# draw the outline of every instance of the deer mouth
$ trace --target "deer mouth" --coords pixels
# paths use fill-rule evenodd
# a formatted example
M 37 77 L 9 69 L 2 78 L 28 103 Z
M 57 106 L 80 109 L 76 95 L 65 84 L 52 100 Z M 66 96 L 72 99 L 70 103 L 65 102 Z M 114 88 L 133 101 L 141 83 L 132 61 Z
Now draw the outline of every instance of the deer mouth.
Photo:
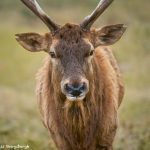
M 67 95 L 66 96 L 67 100 L 70 101 L 83 101 L 84 97 L 85 99 L 85 94 L 82 94 L 82 95 L 75 97 L 77 96 Z

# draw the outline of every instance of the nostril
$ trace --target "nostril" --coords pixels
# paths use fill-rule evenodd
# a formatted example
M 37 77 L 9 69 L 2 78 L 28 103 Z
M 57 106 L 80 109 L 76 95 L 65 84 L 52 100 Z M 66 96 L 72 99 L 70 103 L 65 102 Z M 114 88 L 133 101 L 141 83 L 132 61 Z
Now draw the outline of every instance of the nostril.
M 69 84 L 65 84 L 64 89 L 65 87 L 65 91 L 68 93 L 71 93 L 72 92 L 72 88 Z
M 86 83 L 84 83 L 80 86 L 79 90 L 82 92 L 86 91 L 86 87 L 87 89 Z

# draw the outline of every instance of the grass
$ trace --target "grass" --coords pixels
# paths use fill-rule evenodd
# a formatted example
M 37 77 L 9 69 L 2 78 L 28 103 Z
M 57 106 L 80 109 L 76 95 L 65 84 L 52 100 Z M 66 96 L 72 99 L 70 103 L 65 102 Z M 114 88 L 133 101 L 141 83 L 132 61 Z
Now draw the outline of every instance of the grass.
M 42 60 L 45 55 L 44 53 L 30 53 L 19 46 L 15 40 L 14 34 L 21 32 L 28 32 L 33 31 L 42 33 L 47 31 L 47 30 L 39 20 L 36 20 L 34 16 L 29 16 L 31 22 L 29 23 L 28 18 L 17 13 L 17 7 L 16 12 L 9 11 L 4 9 L 1 13 L 0 16 L 3 16 L 4 20 L 0 25 L 0 144 L 25 145 L 29 145 L 31 150 L 55 150 L 54 144 L 50 138 L 40 119 L 40 116 L 36 102 L 36 98 L 34 94 L 35 80 L 35 75 L 42 62 Z M 122 72 L 126 87 L 126 92 L 124 100 L 119 110 L 120 123 L 118 133 L 114 144 L 115 150 L 150 150 L 150 127 L 149 129 L 150 121 L 150 80 L 149 76 L 150 72 L 150 50 L 149 41 L 150 37 L 149 14 L 147 11 L 150 4 L 149 0 L 144 0 L 142 7 L 140 0 L 125 1 L 121 0 L 116 1 L 111 8 L 99 20 L 95 25 L 96 26 L 113 23 L 124 22 L 129 26 L 125 34 L 121 40 L 113 46 L 111 46 L 118 60 Z M 96 3 L 94 0 L 92 5 L 86 8 L 82 5 L 76 8 L 72 8 L 73 5 L 63 6 L 60 8 L 62 13 L 56 13 L 58 8 L 53 7 L 50 11 L 51 15 L 60 23 L 68 22 L 70 20 L 77 22 L 83 18 Z M 68 2 L 64 0 L 63 3 Z
M 30 149 L 32 150 L 36 150 L 37 148 L 46 150 L 50 149 L 53 150 L 53 144 L 51 140 L 50 141 L 48 135 L 41 122 L 37 108 L 35 98 L 32 94 L 32 96 L 28 94 L 20 92 L 14 90 L 10 88 L 2 88 L 0 91 L 0 96 L 1 94 L 0 101 L 4 104 L 0 106 L 0 134 L 0 144 L 4 144 L 17 145 L 17 144 L 24 145 L 29 145 Z

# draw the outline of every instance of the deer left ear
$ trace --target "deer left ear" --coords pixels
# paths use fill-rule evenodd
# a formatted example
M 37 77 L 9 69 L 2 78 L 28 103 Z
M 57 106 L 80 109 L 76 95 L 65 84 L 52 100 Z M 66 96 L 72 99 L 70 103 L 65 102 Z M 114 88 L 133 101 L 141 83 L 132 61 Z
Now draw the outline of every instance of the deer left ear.
M 106 46 L 111 45 L 118 41 L 121 38 L 127 27 L 126 27 L 122 24 L 118 24 L 114 25 L 106 26 L 100 29 L 95 31 L 94 34 L 94 44 L 95 42 L 94 46 L 96 47 L 101 46 Z
M 18 41 L 20 45 L 29 51 L 34 52 L 43 51 L 47 51 L 49 44 L 51 44 L 51 35 L 48 33 L 44 34 L 46 35 L 42 35 L 35 33 L 23 33 L 21 34 L 16 34 L 15 37 L 16 35 L 16 40 Z

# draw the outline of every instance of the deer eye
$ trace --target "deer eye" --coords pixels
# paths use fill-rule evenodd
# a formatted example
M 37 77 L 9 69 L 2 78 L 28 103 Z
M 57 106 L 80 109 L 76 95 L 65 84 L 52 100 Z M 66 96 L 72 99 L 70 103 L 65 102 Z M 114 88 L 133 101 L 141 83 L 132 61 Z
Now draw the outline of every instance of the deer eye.
M 48 53 L 50 54 L 51 58 L 56 58 L 56 54 L 53 52 Z
M 94 52 L 94 50 L 91 50 L 89 54 L 89 56 L 92 56 Z

